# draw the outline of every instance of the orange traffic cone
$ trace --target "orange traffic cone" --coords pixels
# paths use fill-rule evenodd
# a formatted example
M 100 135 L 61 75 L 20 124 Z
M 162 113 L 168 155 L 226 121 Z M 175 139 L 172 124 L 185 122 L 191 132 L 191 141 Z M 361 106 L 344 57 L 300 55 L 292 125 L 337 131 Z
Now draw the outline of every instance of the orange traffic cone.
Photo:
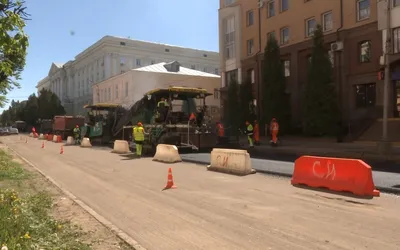
M 63 154 L 64 153 L 64 149 L 62 144 L 60 150 L 60 154 Z
M 44 142 L 43 140 L 41 148 L 43 149 L 45 147 Z
M 162 191 L 166 190 L 167 189 L 176 188 L 176 186 L 174 185 L 172 173 L 172 169 L 170 167 L 168 170 L 168 179 L 167 183 L 165 187 Z

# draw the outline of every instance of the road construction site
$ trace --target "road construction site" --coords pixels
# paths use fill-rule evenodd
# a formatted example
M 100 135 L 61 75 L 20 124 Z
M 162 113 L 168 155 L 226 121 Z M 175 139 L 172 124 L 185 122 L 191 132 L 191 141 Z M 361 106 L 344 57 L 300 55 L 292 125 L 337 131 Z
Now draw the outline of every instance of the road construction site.
M 293 187 L 288 179 L 260 174 L 254 174 L 239 176 L 208 171 L 204 165 L 183 162 L 172 164 L 156 162 L 149 158 L 136 159 L 129 156 L 111 153 L 111 149 L 103 147 L 82 148 L 77 146 L 65 146 L 60 155 L 60 144 L 26 137 L 10 136 L 1 138 L 2 142 L 65 189 L 135 240 L 145 249 L 175 249 L 297 249 L 400 249 L 400 216 L 400 199 L 396 196 L 383 194 L 372 199 L 364 199 L 314 190 Z M 160 191 L 165 187 L 169 167 L 172 171 L 175 189 Z

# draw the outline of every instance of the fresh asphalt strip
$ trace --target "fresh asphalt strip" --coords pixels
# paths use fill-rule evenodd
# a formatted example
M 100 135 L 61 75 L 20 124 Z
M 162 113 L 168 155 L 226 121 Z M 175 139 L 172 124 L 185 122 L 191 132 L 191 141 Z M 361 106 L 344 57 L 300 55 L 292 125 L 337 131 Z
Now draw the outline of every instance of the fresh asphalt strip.
M 282 171 L 274 170 L 269 170 L 258 168 L 257 169 L 257 164 L 253 164 L 253 168 L 259 173 L 278 176 L 287 178 L 291 178 L 292 177 L 292 173 Z M 397 188 L 390 186 L 384 185 L 386 186 L 380 185 L 376 185 L 376 188 L 382 192 L 391 194 L 400 195 L 400 182 L 395 185 L 397 186 L 398 184 L 399 188 Z M 185 155 L 181 155 L 184 162 L 188 162 L 197 164 L 202 165 L 208 165 L 209 161 L 198 159 L 194 159 L 191 157 L 185 157 Z M 292 163 L 285 162 L 285 164 L 290 164 Z M 382 173 L 385 174 L 392 174 L 390 173 Z M 267 160 L 261 159 L 264 161 L 269 161 Z M 260 159 L 254 159 L 257 160 L 262 160 Z M 399 176 L 399 181 L 400 179 L 400 174 Z

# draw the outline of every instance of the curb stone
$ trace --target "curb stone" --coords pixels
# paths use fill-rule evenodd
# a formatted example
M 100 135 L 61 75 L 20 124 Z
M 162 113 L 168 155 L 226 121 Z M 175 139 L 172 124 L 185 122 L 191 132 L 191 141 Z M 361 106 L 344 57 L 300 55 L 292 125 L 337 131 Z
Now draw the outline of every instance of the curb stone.
M 292 176 L 292 174 L 285 173 L 274 171 L 266 170 L 262 170 L 256 169 L 257 173 L 272 175 L 289 178 L 293 177 Z M 400 188 L 392 188 L 386 187 L 376 186 L 377 189 L 382 192 L 390 194 L 400 195 Z M 182 158 L 183 162 L 187 162 L 202 165 L 206 165 L 210 163 L 203 162 L 205 161 L 190 159 L 183 159 Z
M 51 183 L 55 186 L 70 199 L 73 201 L 93 217 L 104 226 L 113 232 L 119 238 L 135 250 L 148 250 L 142 246 L 136 241 L 125 233 L 120 229 L 105 218 L 96 212 L 82 201 L 75 196 L 59 184 L 53 179 L 38 168 L 32 163 L 25 158 L 15 150 L 7 145 L 7 144 L 3 142 L 7 147 L 9 149 L 20 158 L 44 177 Z

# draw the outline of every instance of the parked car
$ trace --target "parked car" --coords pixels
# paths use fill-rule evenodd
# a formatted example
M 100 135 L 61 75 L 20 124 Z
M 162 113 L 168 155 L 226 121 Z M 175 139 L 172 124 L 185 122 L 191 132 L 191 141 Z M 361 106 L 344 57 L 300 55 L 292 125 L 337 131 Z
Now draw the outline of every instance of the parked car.
M 19 132 L 18 128 L 15 128 L 12 127 L 8 128 L 9 133 L 12 134 L 19 134 Z
M 0 136 L 9 135 L 10 135 L 10 133 L 8 129 L 6 128 L 0 128 Z

